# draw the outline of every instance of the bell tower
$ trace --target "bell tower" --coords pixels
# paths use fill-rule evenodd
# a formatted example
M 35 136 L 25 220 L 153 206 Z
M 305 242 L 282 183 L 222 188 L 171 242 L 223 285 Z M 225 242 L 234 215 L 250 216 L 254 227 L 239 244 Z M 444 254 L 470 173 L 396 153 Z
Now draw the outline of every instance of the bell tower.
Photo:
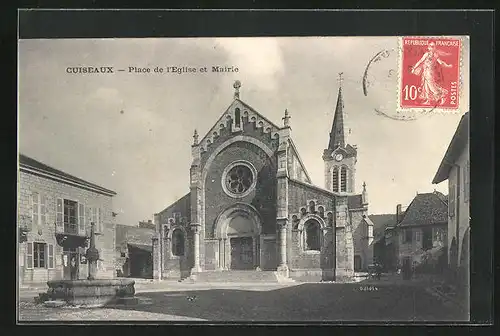
M 328 148 L 324 150 L 323 154 L 325 181 L 325 189 L 335 192 L 355 193 L 355 171 L 357 159 L 357 148 L 348 144 L 346 140 L 345 125 L 344 104 L 342 94 L 342 71 L 339 75 L 339 88 L 337 102 L 335 110 L 334 117 L 329 138 Z

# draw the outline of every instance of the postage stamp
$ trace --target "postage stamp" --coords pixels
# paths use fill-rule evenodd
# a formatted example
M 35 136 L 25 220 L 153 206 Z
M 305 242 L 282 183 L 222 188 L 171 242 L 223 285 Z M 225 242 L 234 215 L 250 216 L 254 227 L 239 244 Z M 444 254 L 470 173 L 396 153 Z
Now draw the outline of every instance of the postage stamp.
M 399 52 L 400 71 L 398 92 L 399 108 L 404 109 L 445 110 L 458 110 L 460 105 L 461 77 L 461 56 L 462 42 L 460 38 L 444 37 L 401 37 Z

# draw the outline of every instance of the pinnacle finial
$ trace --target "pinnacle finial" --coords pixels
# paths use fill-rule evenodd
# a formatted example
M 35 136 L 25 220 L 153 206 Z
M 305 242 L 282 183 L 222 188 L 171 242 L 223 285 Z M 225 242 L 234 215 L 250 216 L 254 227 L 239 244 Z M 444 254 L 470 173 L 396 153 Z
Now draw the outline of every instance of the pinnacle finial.
M 198 144 L 198 133 L 196 129 L 194 131 L 193 140 L 194 138 L 193 144 L 196 145 Z
M 366 191 L 366 182 L 363 182 L 363 191 Z
M 239 100 L 240 94 L 239 90 L 241 86 L 241 82 L 238 80 L 236 80 L 233 85 L 233 87 L 235 90 L 234 94 L 234 98 L 238 98 Z
M 339 89 L 343 88 L 342 87 L 343 79 L 343 72 L 341 72 L 340 71 L 338 80 L 339 84 Z
M 283 118 L 282 118 L 284 126 L 284 127 L 288 127 L 289 125 L 289 119 L 292 117 L 290 117 L 288 112 L 286 108 L 285 111 L 285 113 Z

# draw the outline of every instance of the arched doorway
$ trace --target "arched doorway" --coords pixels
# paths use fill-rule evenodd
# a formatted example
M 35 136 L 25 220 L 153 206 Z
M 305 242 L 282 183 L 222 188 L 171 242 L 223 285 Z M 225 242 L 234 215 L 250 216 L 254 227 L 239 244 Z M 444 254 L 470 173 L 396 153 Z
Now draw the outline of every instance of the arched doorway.
M 247 270 L 255 269 L 260 263 L 260 241 L 261 221 L 259 213 L 250 205 L 239 203 L 223 211 L 219 216 L 216 223 L 214 235 L 219 241 L 219 256 L 218 269 Z

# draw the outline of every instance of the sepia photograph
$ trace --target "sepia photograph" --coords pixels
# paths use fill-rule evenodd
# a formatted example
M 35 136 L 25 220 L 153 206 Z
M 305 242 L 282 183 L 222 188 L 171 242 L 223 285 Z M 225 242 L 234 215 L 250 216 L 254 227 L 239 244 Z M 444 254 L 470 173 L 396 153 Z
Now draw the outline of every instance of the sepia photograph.
M 470 255 L 469 60 L 470 38 L 462 35 L 404 36 L 188 37 L 18 39 L 18 49 L 17 309 L 19 323 L 76 321 L 82 323 L 129 321 L 201 323 L 224 322 L 407 322 L 468 321 L 470 316 Z

